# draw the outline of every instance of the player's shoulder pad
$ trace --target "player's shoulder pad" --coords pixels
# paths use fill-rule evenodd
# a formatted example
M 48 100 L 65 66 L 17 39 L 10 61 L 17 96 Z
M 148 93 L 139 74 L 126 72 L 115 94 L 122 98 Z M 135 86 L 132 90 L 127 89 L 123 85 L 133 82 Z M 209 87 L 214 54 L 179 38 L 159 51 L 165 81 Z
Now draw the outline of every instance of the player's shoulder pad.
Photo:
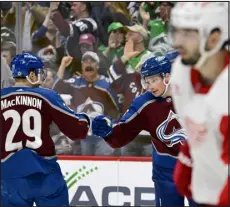
M 49 104 L 60 108 L 61 107 L 62 109 L 62 105 L 63 101 L 57 92 L 51 89 L 45 88 L 41 88 L 21 87 L 10 87 L 1 90 L 1 97 L 2 97 L 9 94 L 13 93 L 14 94 L 18 92 L 19 96 L 21 94 L 29 95 L 33 95 L 38 97 L 44 100 L 49 103 Z
M 45 97 L 47 97 L 44 95 L 48 93 L 45 91 L 52 91 L 54 90 L 43 88 L 34 88 L 22 86 L 23 87 L 17 86 L 14 86 L 10 87 L 1 89 L 1 96 L 10 95 L 8 94 L 14 93 L 12 94 L 16 93 L 20 93 L 24 94 L 24 93 L 33 95 L 37 96 L 35 95 L 42 97 L 40 98 Z
M 2 88 L 1 91 L 1 96 L 4 96 L 10 93 L 15 91 L 13 87 L 10 87 L 6 88 Z
M 134 109 L 135 107 L 136 112 L 139 112 L 149 104 L 154 102 L 158 99 L 157 98 L 153 96 L 151 92 L 148 91 L 144 93 L 139 96 L 133 100 L 131 105 Z
M 142 94 L 133 100 L 132 103 L 126 112 L 121 119 L 120 122 L 128 122 L 134 118 L 137 117 L 138 114 L 141 114 L 141 111 L 149 104 L 155 102 L 155 98 L 152 94 L 151 92 L 144 92 L 146 93 Z
M 26 92 L 28 92 L 28 94 L 35 95 L 36 95 L 41 98 L 47 102 L 53 107 L 63 108 L 63 104 L 64 102 L 60 96 L 57 92 L 51 89 L 45 88 L 25 88 L 27 89 L 22 89 Z
M 56 101 L 57 96 L 59 97 L 58 93 L 55 91 L 51 89 L 45 88 L 29 88 L 32 90 L 29 90 L 29 91 L 37 94 L 43 97 L 52 103 L 55 103 Z
M 43 88 L 31 88 L 33 93 L 37 93 L 38 96 L 42 98 L 53 108 L 58 109 L 58 110 L 67 112 L 69 114 L 73 115 L 73 110 L 66 106 L 65 102 L 64 101 L 59 94 L 55 91 L 51 89 Z

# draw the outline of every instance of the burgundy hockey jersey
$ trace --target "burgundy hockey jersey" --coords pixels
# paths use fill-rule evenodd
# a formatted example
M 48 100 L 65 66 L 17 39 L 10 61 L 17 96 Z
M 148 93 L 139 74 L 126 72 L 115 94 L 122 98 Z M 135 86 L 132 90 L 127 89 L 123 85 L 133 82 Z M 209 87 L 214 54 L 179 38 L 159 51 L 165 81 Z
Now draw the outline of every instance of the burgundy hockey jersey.
M 181 127 L 178 116 L 175 112 L 173 106 L 171 98 L 169 97 L 165 99 L 163 98 L 157 98 L 153 96 L 151 92 L 146 92 L 135 99 L 127 111 L 123 116 L 119 122 L 113 125 L 113 133 L 109 136 L 105 138 L 106 142 L 114 148 L 119 148 L 126 145 L 130 142 L 143 130 L 144 130 L 150 133 L 152 137 L 153 151 L 153 163 L 157 165 L 165 168 L 169 168 L 173 169 L 175 165 L 179 151 L 181 145 L 186 138 L 185 131 Z
M 90 127 L 90 118 L 85 114 L 76 114 L 64 104 L 64 102 L 56 92 L 52 90 L 41 88 L 32 88 L 24 86 L 14 86 L 16 87 L 5 88 L 1 90 L 1 171 L 2 175 L 10 177 L 23 177 L 34 173 L 41 172 L 45 174 L 52 172 L 54 166 L 58 167 L 55 155 L 56 155 L 53 141 L 50 135 L 50 126 L 53 121 L 64 134 L 73 140 L 83 139 L 87 136 L 88 130 Z

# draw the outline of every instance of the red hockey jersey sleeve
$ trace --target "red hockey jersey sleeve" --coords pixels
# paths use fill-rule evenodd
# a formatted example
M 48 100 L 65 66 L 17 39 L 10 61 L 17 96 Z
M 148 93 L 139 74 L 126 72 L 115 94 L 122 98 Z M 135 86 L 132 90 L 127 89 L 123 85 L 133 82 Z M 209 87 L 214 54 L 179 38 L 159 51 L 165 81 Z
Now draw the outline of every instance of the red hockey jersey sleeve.
M 229 152 L 228 148 L 229 144 L 228 142 L 229 136 L 228 131 L 228 127 L 229 121 L 228 123 L 229 117 L 230 116 L 224 116 L 221 121 L 220 124 L 220 131 L 223 137 L 222 150 L 223 148 L 222 155 L 222 159 L 226 165 L 229 164 Z
M 189 146 L 187 142 L 186 142 L 182 145 L 181 146 L 181 150 L 178 156 L 178 160 L 174 171 L 174 181 L 178 190 L 180 194 L 187 197 L 187 198 L 191 198 L 192 196 L 192 194 L 190 188 L 191 183 L 192 165 L 192 160 L 190 155 Z
M 229 136 L 228 131 L 228 127 L 229 121 L 228 123 L 229 117 L 230 116 L 224 116 L 221 121 L 220 124 L 220 131 L 223 136 L 222 149 L 222 155 L 221 157 L 223 161 L 226 165 L 229 165 L 229 141 L 228 143 Z M 219 204 L 217 205 L 223 206 L 227 204 L 228 206 L 229 202 L 228 196 L 229 198 L 228 183 L 230 182 L 230 178 L 228 175 L 228 179 L 227 179 L 224 187 L 223 190 L 220 195 Z

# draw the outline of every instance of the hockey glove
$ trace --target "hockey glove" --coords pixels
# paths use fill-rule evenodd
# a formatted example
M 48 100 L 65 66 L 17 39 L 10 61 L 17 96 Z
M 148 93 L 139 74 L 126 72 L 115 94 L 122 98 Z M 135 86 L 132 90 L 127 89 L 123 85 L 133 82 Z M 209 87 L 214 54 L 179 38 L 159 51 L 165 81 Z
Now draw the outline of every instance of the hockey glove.
M 112 119 L 110 117 L 102 115 L 95 117 L 92 122 L 92 131 L 94 135 L 104 138 L 108 136 L 112 133 Z

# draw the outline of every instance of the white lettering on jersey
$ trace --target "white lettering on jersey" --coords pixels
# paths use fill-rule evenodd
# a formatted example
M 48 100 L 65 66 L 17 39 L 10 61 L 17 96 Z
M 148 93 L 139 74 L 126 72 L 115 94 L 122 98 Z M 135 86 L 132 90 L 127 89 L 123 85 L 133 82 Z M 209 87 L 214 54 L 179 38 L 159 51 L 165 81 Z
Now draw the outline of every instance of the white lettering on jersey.
M 37 98 L 26 96 L 16 96 L 15 99 L 9 100 L 6 99 L 2 100 L 1 101 L 1 110 L 3 110 L 16 105 L 24 105 L 37 108 L 41 110 L 42 104 L 42 100 Z

